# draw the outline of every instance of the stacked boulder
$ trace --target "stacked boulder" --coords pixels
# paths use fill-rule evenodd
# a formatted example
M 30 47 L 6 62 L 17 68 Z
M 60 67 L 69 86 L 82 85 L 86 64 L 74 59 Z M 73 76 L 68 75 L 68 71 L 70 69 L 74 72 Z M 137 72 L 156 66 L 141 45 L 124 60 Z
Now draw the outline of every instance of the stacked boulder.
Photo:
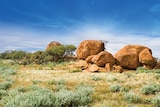
M 110 53 L 106 51 L 105 52 L 105 47 L 103 42 L 102 41 L 94 40 L 83 40 L 79 45 L 76 52 L 78 59 L 80 59 L 80 60 L 77 65 L 83 69 L 83 70 L 91 72 L 103 72 L 110 71 L 119 72 L 123 72 L 123 69 L 135 69 L 138 67 L 143 65 L 144 66 L 149 69 L 152 69 L 156 64 L 157 63 L 155 58 L 152 55 L 152 50 L 147 47 L 139 45 L 128 45 L 118 51 L 114 56 Z
M 86 40 L 82 42 L 81 42 L 77 49 L 76 53 L 78 58 L 81 59 L 80 63 L 84 63 L 85 64 L 81 64 L 79 65 L 84 65 L 86 66 L 82 68 L 86 68 L 84 69 L 91 72 L 106 71 L 111 71 L 113 67 L 113 66 L 115 63 L 115 59 L 112 54 L 106 51 L 104 51 L 105 47 L 103 42 L 102 41 L 94 40 Z

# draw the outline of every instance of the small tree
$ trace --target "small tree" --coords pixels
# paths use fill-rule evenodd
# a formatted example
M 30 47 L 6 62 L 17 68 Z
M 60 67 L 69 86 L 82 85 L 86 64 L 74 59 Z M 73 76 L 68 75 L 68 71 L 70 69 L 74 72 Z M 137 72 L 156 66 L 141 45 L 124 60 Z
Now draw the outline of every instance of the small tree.
M 73 45 L 66 45 L 65 48 L 65 56 L 73 56 L 73 53 L 76 49 L 77 48 Z
M 61 46 L 56 46 L 51 48 L 46 51 L 48 54 L 49 55 L 53 56 L 53 60 L 56 61 L 57 61 L 63 58 L 64 52 L 65 54 L 65 49 L 64 45 L 59 45 Z

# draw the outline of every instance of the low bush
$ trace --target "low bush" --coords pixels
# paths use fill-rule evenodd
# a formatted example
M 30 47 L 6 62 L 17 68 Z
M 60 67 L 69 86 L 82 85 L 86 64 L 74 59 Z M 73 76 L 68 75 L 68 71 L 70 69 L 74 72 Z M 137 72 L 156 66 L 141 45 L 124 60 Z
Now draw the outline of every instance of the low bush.
M 1 82 L 0 84 L 0 88 L 1 90 L 5 90 L 9 89 L 12 85 L 12 82 L 8 81 L 4 82 Z
M 159 80 L 160 78 L 160 74 L 153 76 L 157 79 L 155 80 Z
M 136 69 L 136 73 L 160 73 L 160 69 L 155 69 L 149 70 L 143 67 L 139 67 Z
M 93 90 L 92 91 L 92 87 L 86 86 L 82 86 L 78 87 L 75 91 L 72 91 L 64 89 L 60 90 L 56 92 L 54 92 L 51 90 L 44 88 L 43 88 L 36 86 L 32 86 L 30 87 L 29 88 L 27 92 L 26 92 L 15 90 L 13 90 L 9 91 L 8 95 L 2 97 L 0 104 L 0 106 L 5 107 L 71 107 L 84 106 L 91 102 L 92 100 L 90 93 L 91 94 Z
M 102 78 L 97 76 L 92 76 L 92 80 L 97 81 L 103 80 L 102 79 Z
M 128 92 L 124 94 L 124 98 L 125 98 L 127 102 L 132 103 L 141 103 L 142 102 L 142 98 L 138 95 L 132 92 Z
M 145 71 L 145 74 L 148 70 L 146 68 L 142 67 L 138 67 L 136 70 L 136 73 L 144 73 Z
M 66 83 L 67 82 L 63 79 L 57 80 L 53 79 L 47 82 L 49 83 L 47 84 L 52 85 L 65 85 Z
M 120 89 L 124 88 L 119 84 L 114 84 L 109 87 L 109 88 L 111 92 L 118 92 L 122 90 Z
M 160 94 L 156 95 L 152 100 L 152 102 L 155 106 L 156 107 L 160 107 Z
M 6 77 L 11 75 L 15 75 L 17 72 L 15 69 L 11 68 L 4 64 L 0 64 L 0 73 L 2 77 Z
M 144 86 L 143 86 L 140 91 L 142 92 L 140 93 L 147 95 L 151 94 L 155 94 L 159 92 L 160 92 L 160 84 L 149 84 Z
M 5 90 L 0 90 L 0 99 L 5 96 L 7 95 L 7 91 Z

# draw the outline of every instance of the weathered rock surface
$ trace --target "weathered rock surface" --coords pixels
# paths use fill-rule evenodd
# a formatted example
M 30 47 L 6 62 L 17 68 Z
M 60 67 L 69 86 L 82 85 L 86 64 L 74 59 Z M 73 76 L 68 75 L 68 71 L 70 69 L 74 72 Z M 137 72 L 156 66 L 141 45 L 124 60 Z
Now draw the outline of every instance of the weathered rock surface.
M 91 55 L 89 56 L 85 59 L 87 63 L 93 63 L 92 59 L 93 59 L 94 56 L 97 56 L 95 55 Z
M 79 45 L 76 52 L 78 58 L 81 59 L 85 59 L 89 56 L 91 55 L 95 55 L 104 50 L 105 46 L 104 48 L 104 43 L 100 41 L 96 40 L 84 40 L 86 41 L 82 41 Z
M 151 69 L 156 65 L 156 60 L 152 55 L 151 50 L 145 49 L 141 52 L 140 51 L 139 58 L 139 62 L 141 62 L 146 68 Z
M 152 58 L 152 54 L 151 49 L 150 49 L 147 47 L 139 45 L 128 45 L 124 47 L 117 52 L 114 56 L 118 62 L 120 66 L 126 69 L 135 69 L 140 66 L 144 63 L 148 63 L 147 64 L 153 61 Z M 146 56 L 148 57 L 143 57 Z
M 47 50 L 53 47 L 62 45 L 62 44 L 56 41 L 51 41 L 53 42 L 50 42 L 46 48 L 46 50 Z
M 105 64 L 105 67 L 106 71 L 111 71 L 112 69 L 112 67 L 110 63 L 106 63 L 108 64 Z
M 122 73 L 123 72 L 123 68 L 119 65 L 114 65 L 113 68 L 113 72 L 117 72 Z
M 154 68 L 155 69 L 160 69 L 160 62 L 157 62 Z
M 104 67 L 107 63 L 111 63 L 110 64 L 112 67 L 114 63 L 115 65 L 115 60 L 111 53 L 110 53 L 106 51 L 103 51 L 99 53 L 92 58 L 93 63 L 101 67 Z
M 99 71 L 99 67 L 95 64 L 91 64 L 88 69 L 90 73 L 91 72 L 98 72 Z
M 79 60 L 79 61 L 75 63 L 75 66 L 82 69 L 83 70 L 88 68 L 88 63 L 84 60 Z

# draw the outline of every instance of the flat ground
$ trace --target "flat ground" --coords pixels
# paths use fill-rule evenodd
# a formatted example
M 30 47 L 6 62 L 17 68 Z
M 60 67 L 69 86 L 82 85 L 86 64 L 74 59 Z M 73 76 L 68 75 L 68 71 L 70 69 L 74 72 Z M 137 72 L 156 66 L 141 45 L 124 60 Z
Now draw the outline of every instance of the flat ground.
M 129 71 L 122 73 L 115 73 L 111 72 L 103 73 L 99 73 L 77 72 L 71 72 L 72 68 L 71 65 L 75 63 L 74 62 L 70 63 L 66 63 L 54 65 L 38 65 L 20 66 L 18 67 L 18 71 L 14 76 L 13 74 L 12 78 L 15 82 L 13 84 L 11 89 L 13 89 L 19 87 L 28 87 L 34 84 L 53 90 L 55 90 L 58 88 L 62 88 L 54 84 L 55 81 L 61 83 L 63 83 L 66 88 L 70 90 L 74 90 L 78 85 L 82 84 L 87 85 L 93 87 L 92 100 L 92 102 L 87 106 L 96 107 L 155 107 L 155 104 L 150 101 L 152 99 L 160 95 L 159 93 L 146 95 L 142 92 L 142 88 L 148 85 L 156 84 L 160 84 L 160 75 L 159 73 L 147 72 L 149 73 L 143 72 L 142 73 L 135 71 Z M 134 100 L 138 95 L 140 101 L 133 102 L 131 101 L 131 102 L 126 99 L 125 95 L 130 94 L 128 93 L 133 93 L 135 96 L 131 96 L 131 100 Z M 2 79 L 1 77 L 1 81 L 5 81 Z

